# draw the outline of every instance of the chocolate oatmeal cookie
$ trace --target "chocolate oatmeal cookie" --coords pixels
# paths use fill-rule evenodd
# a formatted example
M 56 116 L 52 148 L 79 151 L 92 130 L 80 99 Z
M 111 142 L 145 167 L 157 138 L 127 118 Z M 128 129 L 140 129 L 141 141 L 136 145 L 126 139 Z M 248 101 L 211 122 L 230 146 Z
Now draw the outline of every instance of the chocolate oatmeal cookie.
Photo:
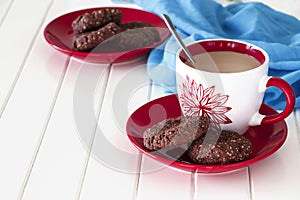
M 154 125 L 146 130 L 143 135 L 144 141 L 144 146 L 149 150 L 157 150 L 168 147 L 175 147 L 183 144 L 187 144 L 193 141 L 206 133 L 209 127 L 209 122 L 208 118 L 202 117 L 179 117 L 173 118 L 166 119 Z
M 95 31 L 88 32 L 77 35 L 74 39 L 74 41 L 73 46 L 75 50 L 80 51 L 89 51 L 96 47 L 99 44 L 108 38 L 119 33 L 121 31 L 120 27 L 113 22 L 112 22 Z
M 113 22 L 118 25 L 120 25 L 122 17 L 122 14 L 120 10 L 116 8 L 107 8 L 105 9 L 101 9 L 94 11 L 91 13 L 86 13 L 77 17 L 72 23 L 72 27 L 75 33 L 80 33 L 95 30 L 106 25 L 107 24 L 111 22 Z
M 75 19 L 72 23 L 72 27 L 75 33 L 73 43 L 73 49 L 77 51 L 83 51 L 88 52 L 92 50 L 95 53 L 103 53 L 125 51 L 133 50 L 141 48 L 150 46 L 159 41 L 160 41 L 160 36 L 158 30 L 150 24 L 145 22 L 141 22 L 137 21 L 121 24 L 122 16 L 121 10 L 116 8 L 105 8 L 81 15 Z
M 192 143 L 188 150 L 188 154 L 191 159 L 195 162 L 200 164 L 213 165 L 217 165 L 233 163 L 242 161 L 248 159 L 252 152 L 252 144 L 248 139 L 241 135 L 235 132 L 229 131 L 222 131 L 216 144 L 205 141 L 207 143 L 203 144 L 205 137 L 202 137 Z

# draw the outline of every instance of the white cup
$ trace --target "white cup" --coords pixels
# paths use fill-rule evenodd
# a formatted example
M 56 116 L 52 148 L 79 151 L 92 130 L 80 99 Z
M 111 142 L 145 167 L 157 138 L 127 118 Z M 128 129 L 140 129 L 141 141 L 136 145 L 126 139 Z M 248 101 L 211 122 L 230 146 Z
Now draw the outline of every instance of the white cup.
M 293 90 L 289 84 L 282 79 L 268 76 L 268 70 L 269 56 L 264 50 L 252 44 L 235 40 L 219 39 L 214 39 L 210 40 L 205 40 L 197 41 L 187 45 L 189 50 L 193 56 L 207 52 L 225 51 L 234 52 L 245 54 L 255 58 L 260 63 L 256 67 L 237 72 L 210 72 L 206 70 L 194 68 L 186 64 L 187 58 L 182 49 L 177 52 L 176 59 L 176 80 L 178 97 L 183 115 L 187 116 L 198 115 L 203 115 L 209 117 L 211 122 L 211 127 L 215 129 L 223 129 L 235 131 L 241 134 L 245 133 L 249 126 L 273 123 L 283 120 L 293 111 L 295 103 L 295 96 Z M 270 86 L 275 86 L 282 90 L 286 97 L 286 108 L 281 112 L 275 115 L 269 116 L 262 115 L 258 112 L 262 104 L 265 90 Z M 214 64 L 214 59 L 210 61 Z

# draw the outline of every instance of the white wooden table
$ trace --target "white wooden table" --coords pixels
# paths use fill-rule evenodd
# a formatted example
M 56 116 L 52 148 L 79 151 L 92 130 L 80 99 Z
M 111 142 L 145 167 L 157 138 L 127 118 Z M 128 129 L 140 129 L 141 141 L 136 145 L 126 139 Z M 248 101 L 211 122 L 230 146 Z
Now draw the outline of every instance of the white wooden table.
M 161 200 L 166 199 L 178 200 L 197 199 L 201 200 L 224 199 L 233 200 L 300 199 L 300 114 L 297 110 L 286 119 L 288 127 L 288 137 L 283 147 L 269 158 L 251 166 L 229 174 L 208 175 L 189 173 L 164 166 L 154 162 L 138 152 L 130 143 L 125 134 L 125 123 L 130 113 L 143 104 L 164 94 L 161 89 L 148 81 L 146 73 L 146 56 L 126 63 L 114 64 L 94 64 L 81 61 L 60 53 L 47 45 L 43 37 L 43 29 L 51 20 L 62 14 L 83 8 L 116 5 L 106 0 L 0 0 L 0 38 L 1 43 L 0 78 L 0 200 L 22 199 L 26 200 L 115 199 Z M 287 12 L 300 18 L 300 1 L 265 0 L 264 2 L 279 10 Z M 96 141 L 101 132 L 115 149 L 120 151 L 99 153 L 101 145 Z M 91 108 L 92 113 L 85 113 L 85 108 Z M 120 4 L 129 7 L 137 7 L 130 4 Z M 85 95 L 91 98 L 79 99 Z M 122 97 L 120 91 L 126 94 Z

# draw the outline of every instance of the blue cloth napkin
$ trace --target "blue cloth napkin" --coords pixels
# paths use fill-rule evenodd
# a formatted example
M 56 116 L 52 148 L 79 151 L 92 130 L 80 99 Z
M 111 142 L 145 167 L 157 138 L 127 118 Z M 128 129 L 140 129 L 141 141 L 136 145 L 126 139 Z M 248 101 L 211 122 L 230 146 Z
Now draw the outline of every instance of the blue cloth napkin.
M 262 3 L 252 2 L 231 4 L 225 7 L 218 3 L 212 0 L 155 0 L 151 1 L 145 0 L 126 0 L 124 1 L 135 3 L 143 9 L 159 15 L 165 13 L 169 15 L 185 43 L 188 43 L 196 40 L 214 38 L 225 38 L 236 39 L 252 43 L 266 50 L 270 57 L 269 75 L 284 78 L 293 88 L 296 95 L 296 107 L 300 108 L 300 21 L 294 17 L 277 11 Z M 151 51 L 147 63 L 147 71 L 150 79 L 157 83 L 164 85 L 169 93 L 176 93 L 175 64 L 175 54 L 179 48 L 178 44 L 172 36 L 167 41 L 157 48 Z M 264 102 L 276 109 L 284 109 L 285 105 L 285 98 L 281 91 L 274 87 L 270 87 L 266 92 Z M 121 0 L 111 0 L 115 2 Z

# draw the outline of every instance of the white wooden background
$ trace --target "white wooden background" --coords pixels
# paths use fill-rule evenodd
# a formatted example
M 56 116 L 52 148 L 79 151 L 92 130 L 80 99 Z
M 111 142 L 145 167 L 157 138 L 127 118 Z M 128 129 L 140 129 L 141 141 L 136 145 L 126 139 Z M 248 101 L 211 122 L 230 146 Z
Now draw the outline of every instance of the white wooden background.
M 300 199 L 300 168 L 299 139 L 300 112 L 296 111 L 286 119 L 289 131 L 286 143 L 276 154 L 252 166 L 233 173 L 218 175 L 208 175 L 189 173 L 166 167 L 154 162 L 138 152 L 129 142 L 125 135 L 124 124 L 130 113 L 149 100 L 165 95 L 161 88 L 148 82 L 145 65 L 146 56 L 129 62 L 111 65 L 103 64 L 87 63 L 59 53 L 47 45 L 42 35 L 44 27 L 53 19 L 65 13 L 83 8 L 116 5 L 137 7 L 131 4 L 114 4 L 107 0 L 0 0 L 0 36 L 1 40 L 0 61 L 0 200 L 19 199 L 25 200 L 114 199 L 160 200 L 165 199 L 179 200 L 194 199 L 209 200 L 216 199 L 233 200 Z M 108 166 L 98 159 L 100 132 L 96 130 L 97 125 L 109 142 L 123 152 L 130 152 L 132 159 L 128 160 L 117 153 L 107 152 L 111 157 L 114 164 L 120 161 L 124 171 L 116 170 L 113 164 Z M 74 113 L 79 106 L 92 106 L 78 102 L 74 104 L 74 95 L 85 96 L 89 91 L 93 91 L 94 116 L 84 116 L 80 118 L 83 129 L 79 129 Z M 292 14 L 300 18 L 300 0 L 263 0 L 268 4 L 279 10 Z M 129 99 L 120 99 L 120 104 L 114 99 L 122 88 L 129 94 Z M 124 112 L 117 116 L 113 108 L 114 105 L 125 105 Z M 137 173 L 126 173 L 127 168 Z M 77 86 L 79 82 L 87 84 Z

